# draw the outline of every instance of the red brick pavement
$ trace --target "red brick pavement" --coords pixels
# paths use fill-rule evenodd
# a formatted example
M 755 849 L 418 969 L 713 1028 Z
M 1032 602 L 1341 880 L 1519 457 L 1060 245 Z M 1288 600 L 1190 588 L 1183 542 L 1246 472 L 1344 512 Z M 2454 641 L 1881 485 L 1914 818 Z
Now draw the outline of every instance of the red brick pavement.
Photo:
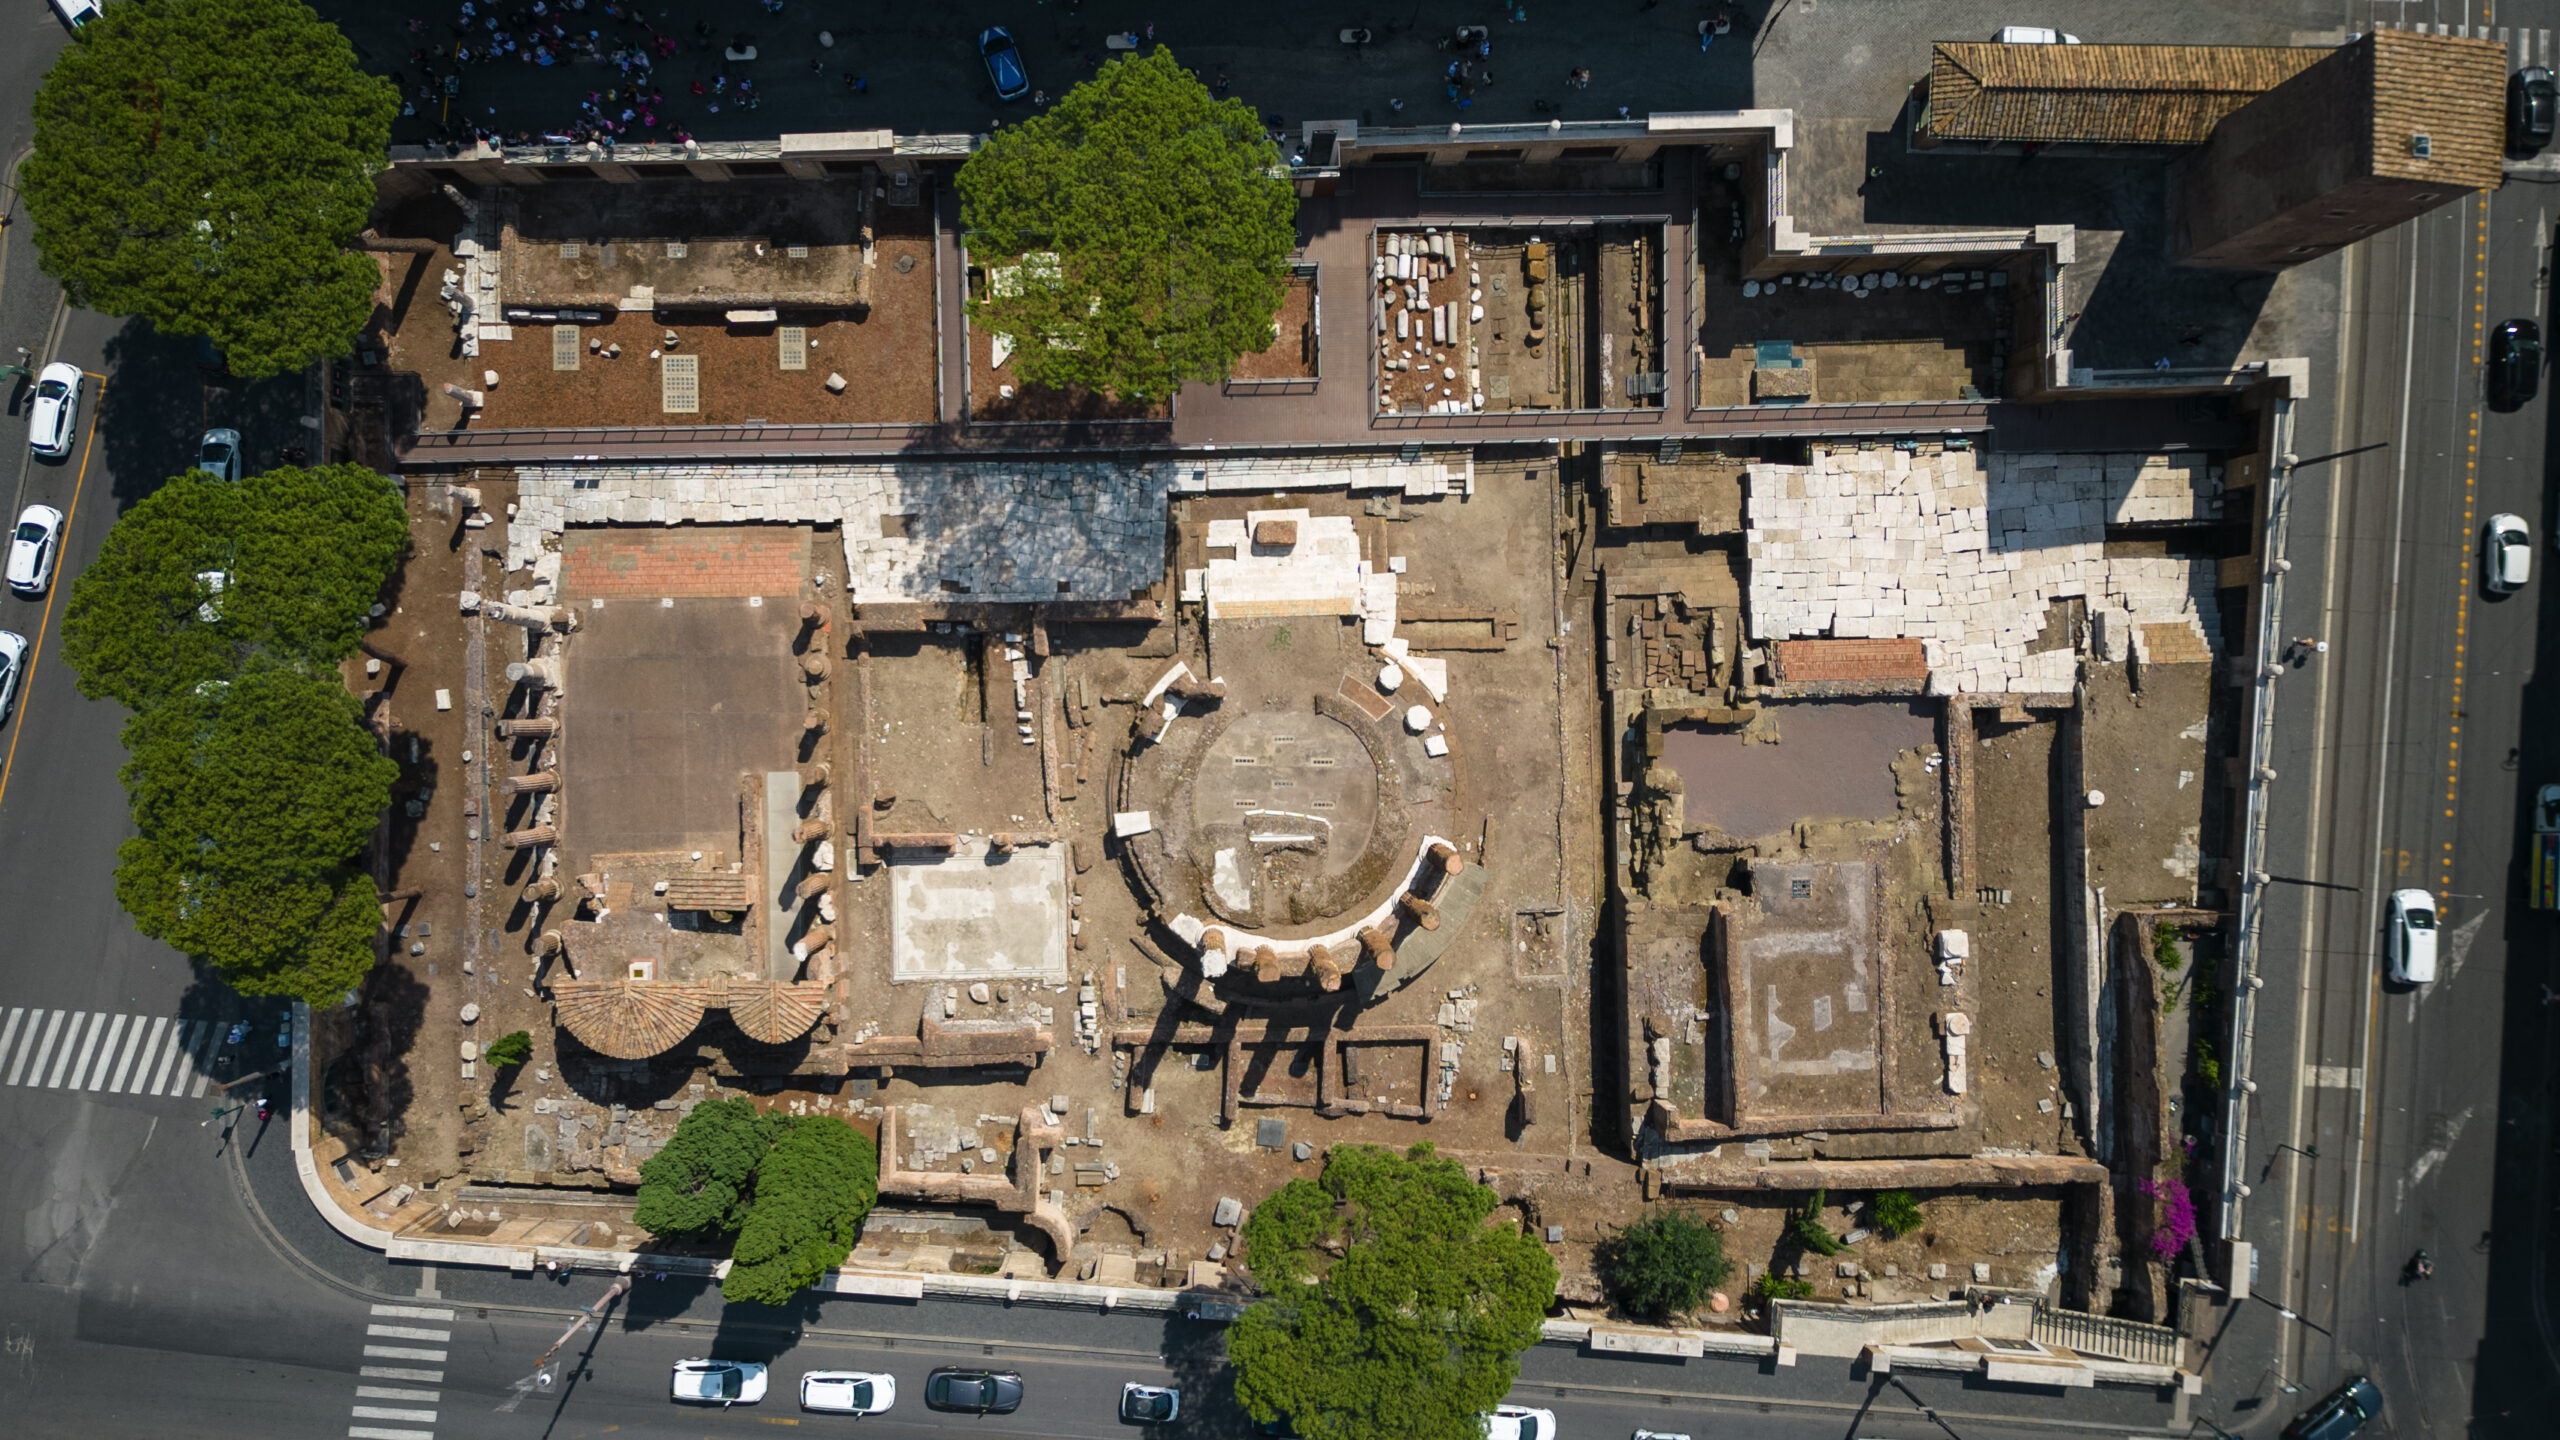
M 810 533 L 794 526 L 737 525 L 636 530 L 572 530 L 564 537 L 562 591 L 565 598 L 708 598 L 793 595 L 805 587 L 809 570 Z
M 1928 672 L 1924 644 L 1918 639 L 1820 639 L 1776 642 L 1774 647 L 1778 678 L 1789 685 L 1865 681 L 1926 680 Z

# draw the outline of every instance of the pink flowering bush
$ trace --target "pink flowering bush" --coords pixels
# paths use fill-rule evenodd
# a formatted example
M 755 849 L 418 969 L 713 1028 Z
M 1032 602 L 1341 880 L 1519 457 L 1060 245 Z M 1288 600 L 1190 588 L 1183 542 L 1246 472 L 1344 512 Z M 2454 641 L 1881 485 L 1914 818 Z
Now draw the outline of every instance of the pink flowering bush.
M 2192 1193 L 2181 1183 L 2146 1180 L 2138 1187 L 2144 1195 L 2159 1200 L 2162 1208 L 2159 1222 L 2151 1238 L 2151 1248 L 2155 1258 L 2163 1262 L 2171 1261 L 2198 1233 Z

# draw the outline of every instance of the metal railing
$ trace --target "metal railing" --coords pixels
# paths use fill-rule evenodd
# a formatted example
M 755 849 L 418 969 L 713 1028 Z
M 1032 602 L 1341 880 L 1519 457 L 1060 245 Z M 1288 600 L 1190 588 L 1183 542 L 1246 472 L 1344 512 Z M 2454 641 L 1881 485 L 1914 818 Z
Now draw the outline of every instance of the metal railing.
M 2164 1326 L 2040 1305 L 2034 1317 L 2030 1337 L 2039 1342 L 2087 1355 L 2095 1355 L 2134 1363 L 2175 1367 L 2179 1358 L 2179 1332 Z
M 2272 772 L 2268 765 L 2276 713 L 2275 657 L 2281 646 L 2286 540 L 2295 461 L 2292 453 L 2293 401 L 2289 394 L 2276 400 L 2270 426 L 2268 495 L 2259 622 L 2249 663 L 2253 666 L 2247 763 L 2250 767 L 2239 869 L 2240 891 L 2230 1003 L 2229 1053 L 2217 1228 L 2218 1237 L 2228 1242 L 2239 1237 L 2247 1135 L 2247 1108 L 2253 1052 L 2255 999 L 2266 889 L 2260 883 L 2268 826 L 2268 805 Z

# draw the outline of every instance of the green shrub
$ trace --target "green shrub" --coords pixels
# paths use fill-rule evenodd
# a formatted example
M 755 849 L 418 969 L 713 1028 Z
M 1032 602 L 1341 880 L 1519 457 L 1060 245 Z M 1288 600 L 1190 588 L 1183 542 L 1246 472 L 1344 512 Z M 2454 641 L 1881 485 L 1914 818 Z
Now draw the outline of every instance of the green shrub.
M 482 1052 L 482 1057 L 497 1067 L 521 1066 L 531 1058 L 532 1042 L 528 1032 L 519 1030 L 507 1034 L 492 1042 Z
M 1877 1194 L 1874 1204 L 1874 1220 L 1890 1239 L 1918 1230 L 1922 1222 L 1921 1206 L 1907 1190 L 1893 1190 Z
M 2174 973 L 2181 969 L 2184 959 L 2177 946 L 2177 936 L 2175 928 L 2165 922 L 2155 922 L 2152 932 L 2153 959 L 2163 972 Z
M 1808 1251 L 1827 1257 L 1839 1254 L 1843 1247 L 1837 1238 L 1824 1226 L 1819 1218 L 1826 1199 L 1826 1191 L 1818 1189 L 1810 1193 L 1805 1204 L 1790 1220 L 1789 1231 Z
M 1783 1276 L 1773 1271 L 1764 1273 L 1753 1282 L 1748 1293 L 1754 1298 L 1763 1301 L 1778 1299 L 1808 1299 L 1813 1295 L 1813 1286 L 1809 1281 Z
M 1719 1230 L 1676 1211 L 1649 1215 L 1602 1244 L 1598 1256 L 1602 1280 L 1621 1309 L 1634 1318 L 1655 1323 L 1696 1307 L 1731 1271 Z

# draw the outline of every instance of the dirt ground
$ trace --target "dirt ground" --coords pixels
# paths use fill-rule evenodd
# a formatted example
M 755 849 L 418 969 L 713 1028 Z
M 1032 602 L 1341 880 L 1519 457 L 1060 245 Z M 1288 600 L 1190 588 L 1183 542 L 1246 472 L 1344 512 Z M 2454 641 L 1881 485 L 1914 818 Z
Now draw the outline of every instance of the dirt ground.
M 1946 909 L 1971 935 L 1973 953 L 1964 984 L 1975 1017 L 1970 1053 L 1971 1099 L 1985 1146 L 2053 1154 L 2080 1154 L 2058 1068 L 2061 1003 L 2057 998 L 2057 954 L 2062 935 L 2053 862 L 2057 722 L 2041 719 L 2018 725 L 1983 724 L 1978 742 L 1974 830 L 1977 886 L 2007 892 L 2009 902 L 1984 904 L 1973 896 L 1960 897 Z
M 1663 1206 L 1719 1228 L 1733 1272 L 1721 1289 L 1736 1306 L 1722 1315 L 1704 1307 L 1688 1319 L 1699 1324 L 1732 1324 L 1740 1320 L 1742 1295 L 1752 1281 L 1773 1270 L 1811 1282 L 1816 1301 L 1860 1300 L 1884 1304 L 1944 1299 L 1971 1283 L 2036 1288 L 2054 1273 L 2064 1199 L 2061 1191 L 2035 1187 L 1991 1196 L 1957 1192 L 1914 1191 L 1923 1218 L 1920 1229 L 1889 1239 L 1874 1225 L 1871 1194 L 1829 1194 L 1819 1219 L 1834 1237 L 1849 1242 L 1840 1257 L 1811 1255 L 1788 1233 L 1792 1212 L 1807 1197 L 1784 1193 L 1740 1193 L 1708 1199 L 1680 1198 Z M 1990 1280 L 1974 1282 L 1974 1263 L 1990 1265 Z M 1856 1274 L 1841 1275 L 1842 1262 L 1849 1262 Z M 1931 1266 L 1944 1267 L 1933 1279 Z
M 1275 321 L 1275 339 L 1268 348 L 1238 358 L 1232 378 L 1241 381 L 1303 379 L 1317 376 L 1316 279 L 1312 273 L 1292 274 Z
M 1567 891 L 1560 699 L 1551 607 L 1542 596 L 1551 495 L 1520 473 L 1482 477 L 1475 498 L 1371 507 L 1338 494 L 1193 500 L 1177 507 L 1177 523 L 1191 527 L 1278 503 L 1356 516 L 1371 560 L 1405 557 L 1405 606 L 1516 608 L 1522 634 L 1501 652 L 1450 652 L 1449 725 L 1458 778 L 1447 802 L 1471 858 L 1487 868 L 1488 890 L 1427 973 L 1360 1012 L 1349 1028 L 1360 1097 L 1421 1104 L 1438 1088 L 1440 1042 L 1357 1043 L 1364 1028 L 1417 1025 L 1461 1047 L 1445 1110 L 1428 1123 L 1374 1114 L 1326 1120 L 1314 1114 L 1314 1032 L 1290 1031 L 1246 1055 L 1242 1089 L 1301 1104 L 1244 1104 L 1232 1128 L 1221 1123 L 1222 1050 L 1178 1045 L 1153 1071 L 1154 1113 L 1143 1115 L 1107 1033 L 1174 1019 L 1154 961 L 1135 942 L 1151 930 L 1105 836 L 1116 801 L 1102 778 L 1128 740 L 1131 705 L 1171 663 L 1163 654 L 1136 655 L 1105 627 L 1057 627 L 1037 680 L 1048 704 L 1091 698 L 1079 724 L 1052 723 L 1062 773 L 1084 745 L 1090 781 L 1060 802 L 1061 822 L 1088 862 L 1069 876 L 1080 925 L 1069 985 L 1095 984 L 1104 1033 L 1090 1050 L 1076 1037 L 1070 990 L 1017 984 L 957 1006 L 961 1021 L 1054 1014 L 1057 1048 L 1026 1078 L 994 1073 L 904 1071 L 880 1082 L 875 1099 L 902 1108 L 902 1134 L 987 1137 L 981 1120 L 1054 1095 L 1067 1098 L 1068 1163 L 1108 1169 L 1051 1178 L 1086 1237 L 1073 1272 L 1128 1263 L 1174 1282 L 1230 1236 L 1208 1224 L 1220 1197 L 1252 1202 L 1293 1175 L 1318 1173 L 1327 1146 L 1356 1140 L 1403 1147 L 1421 1140 L 1502 1169 L 1560 1175 L 1589 1166 L 1587 978 L 1567 958 L 1588 941 L 1589 897 Z M 874 737 L 890 732 L 874 763 L 900 796 L 883 828 L 1002 825 L 1016 812 L 1037 820 L 1041 781 L 1027 759 L 1018 784 L 991 785 L 981 755 L 993 751 L 1000 769 L 1038 751 L 1020 745 L 1011 713 L 982 726 L 957 642 L 936 637 L 892 651 L 886 639 L 872 663 Z M 859 963 L 850 1007 L 885 1034 L 914 1034 L 926 987 L 887 982 L 888 886 L 877 871 L 845 886 L 844 925 Z M 874 1223 L 875 1259 L 902 1264 L 1021 1264 L 1044 1243 L 987 1211 L 979 1238 L 899 1222 L 893 1210 Z M 1534 1125 L 1516 1126 L 1503 1037 L 1517 1035 L 1531 1045 L 1543 1106 Z M 1568 1211 L 1585 1273 L 1595 1218 L 1632 1219 L 1639 1199 L 1626 1167 L 1601 1163 L 1615 1175 L 1607 1205 Z M 1218 646 L 1218 670 L 1300 663 L 1267 647 Z M 983 1153 L 954 1144 L 942 1168 Z M 1288 625 L 1341 628 L 1320 616 Z
M 423 394 L 422 430 L 453 429 L 462 418 L 460 403 L 443 393 L 445 383 L 485 392 L 486 407 L 468 423 L 482 429 L 742 423 L 930 423 L 937 417 L 933 251 L 929 234 L 882 234 L 878 242 L 873 309 L 859 321 L 848 311 L 783 311 L 780 324 L 743 325 L 630 312 L 582 329 L 578 369 L 554 370 L 550 325 L 518 325 L 510 341 L 484 340 L 479 357 L 459 356 L 452 319 L 436 296 L 437 277 L 457 263 L 448 248 L 423 257 L 385 256 L 386 286 L 378 312 L 389 369 L 416 375 Z M 660 365 L 648 358 L 670 329 L 680 337 L 674 352 L 700 358 L 700 411 L 671 415 L 662 406 Z M 800 326 L 812 343 L 801 372 L 781 369 L 779 325 Z M 830 372 L 849 382 L 842 394 L 829 394 L 824 383 Z M 500 372 L 497 386 L 484 385 L 488 370 Z M 618 359 L 599 353 L 618 344 Z

